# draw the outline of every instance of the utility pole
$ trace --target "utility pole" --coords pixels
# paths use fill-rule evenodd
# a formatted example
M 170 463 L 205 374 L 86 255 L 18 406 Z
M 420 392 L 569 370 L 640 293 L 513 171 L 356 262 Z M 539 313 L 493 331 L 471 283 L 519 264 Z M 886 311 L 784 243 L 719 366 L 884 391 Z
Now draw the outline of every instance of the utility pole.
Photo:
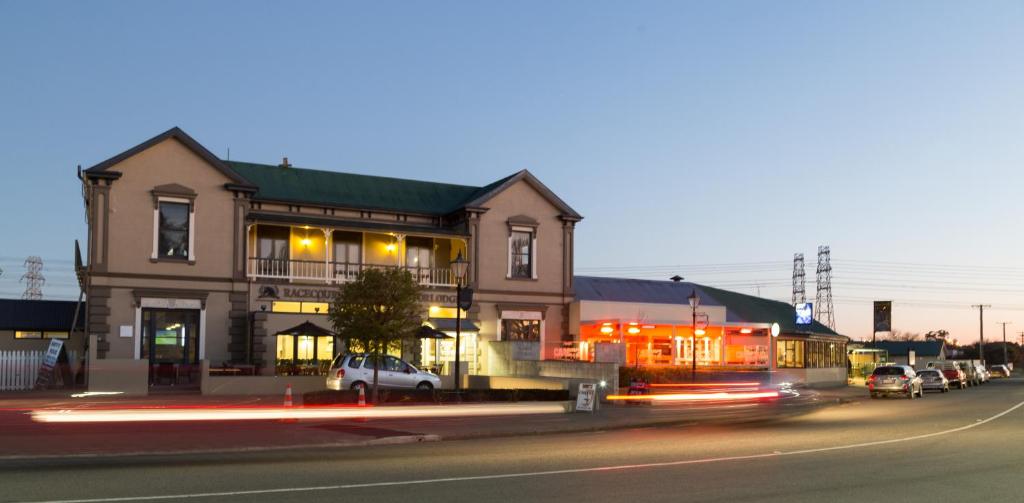
M 998 322 L 1002 325 L 1003 341 L 1003 363 L 1006 364 L 1008 363 L 1008 358 L 1006 336 L 1006 325 L 1013 323 L 1011 322 Z
M 979 340 L 978 345 L 979 355 L 979 359 L 984 366 L 984 356 L 983 321 L 983 312 L 985 307 L 991 307 L 991 305 L 980 305 L 973 305 L 971 306 L 979 309 Z

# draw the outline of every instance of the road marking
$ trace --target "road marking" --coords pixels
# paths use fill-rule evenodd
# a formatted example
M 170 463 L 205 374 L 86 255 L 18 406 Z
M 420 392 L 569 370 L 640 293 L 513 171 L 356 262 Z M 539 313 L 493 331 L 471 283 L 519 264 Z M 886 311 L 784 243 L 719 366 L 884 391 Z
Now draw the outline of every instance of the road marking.
M 208 498 L 301 492 L 315 492 L 384 487 L 434 484 L 450 482 L 459 482 L 521 478 L 586 473 L 620 471 L 680 466 L 809 454 L 893 444 L 952 434 L 968 430 L 987 423 L 1006 415 L 1024 406 L 1024 400 L 1012 407 L 985 419 L 959 427 L 941 431 L 900 438 L 801 450 L 686 460 L 610 466 L 499 474 L 399 481 L 285 488 L 164 495 L 45 501 L 35 503 L 97 503 L 139 501 L 153 501 L 178 499 Z

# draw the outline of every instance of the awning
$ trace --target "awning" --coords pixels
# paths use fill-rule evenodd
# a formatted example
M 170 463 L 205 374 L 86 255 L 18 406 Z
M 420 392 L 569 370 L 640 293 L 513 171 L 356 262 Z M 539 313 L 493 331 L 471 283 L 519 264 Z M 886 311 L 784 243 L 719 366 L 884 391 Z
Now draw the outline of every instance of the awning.
M 308 321 L 303 323 L 292 328 L 277 332 L 277 335 L 288 335 L 297 336 L 301 335 L 314 336 L 336 336 L 332 331 L 323 328 Z
M 452 332 L 456 331 L 456 319 L 452 318 L 429 318 L 425 324 L 438 331 L 447 332 Z M 479 332 L 480 327 L 470 320 L 462 319 L 460 324 L 461 332 Z
M 424 339 L 445 339 L 452 337 L 441 331 L 435 329 L 428 325 L 424 325 L 420 327 L 417 333 L 417 338 Z

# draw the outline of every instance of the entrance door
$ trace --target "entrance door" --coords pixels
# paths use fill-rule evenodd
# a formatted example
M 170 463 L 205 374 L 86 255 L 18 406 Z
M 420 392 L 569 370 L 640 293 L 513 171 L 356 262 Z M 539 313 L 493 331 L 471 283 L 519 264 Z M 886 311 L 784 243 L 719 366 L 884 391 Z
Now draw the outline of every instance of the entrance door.
M 187 385 L 198 384 L 199 357 L 198 352 L 200 311 L 195 310 L 151 309 L 147 308 L 142 310 L 142 326 L 141 357 L 150 360 L 150 385 Z

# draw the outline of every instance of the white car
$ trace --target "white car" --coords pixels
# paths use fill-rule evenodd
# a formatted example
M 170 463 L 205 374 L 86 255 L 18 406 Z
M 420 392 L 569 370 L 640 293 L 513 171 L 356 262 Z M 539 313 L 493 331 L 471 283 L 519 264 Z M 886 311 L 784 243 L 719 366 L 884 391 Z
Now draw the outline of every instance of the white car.
M 373 360 L 368 353 L 351 353 L 337 356 L 331 366 L 326 381 L 327 388 L 335 390 L 356 389 L 372 385 L 374 369 Z M 385 355 L 380 358 L 382 364 L 378 372 L 378 383 L 381 388 L 399 388 L 428 390 L 440 387 L 441 381 L 437 375 L 417 369 L 412 365 L 402 360 L 389 355 Z

